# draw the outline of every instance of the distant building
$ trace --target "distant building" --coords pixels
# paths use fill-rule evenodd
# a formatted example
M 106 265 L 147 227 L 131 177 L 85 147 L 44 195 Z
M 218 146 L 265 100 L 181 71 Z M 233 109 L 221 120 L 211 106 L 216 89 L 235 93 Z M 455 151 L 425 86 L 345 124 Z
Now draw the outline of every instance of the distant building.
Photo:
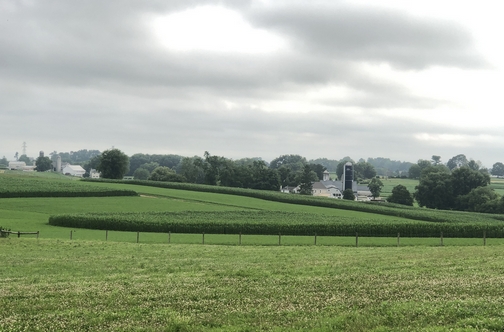
M 82 178 L 86 171 L 79 165 L 72 165 L 68 164 L 63 167 L 62 172 L 63 174 L 68 175 L 80 177 Z
M 91 169 L 89 174 L 89 178 L 96 179 L 96 178 L 100 178 L 100 172 L 99 172 L 95 169 Z
M 13 161 L 9 161 L 9 169 L 12 170 L 23 170 L 24 167 L 26 167 L 26 163 L 25 162 Z

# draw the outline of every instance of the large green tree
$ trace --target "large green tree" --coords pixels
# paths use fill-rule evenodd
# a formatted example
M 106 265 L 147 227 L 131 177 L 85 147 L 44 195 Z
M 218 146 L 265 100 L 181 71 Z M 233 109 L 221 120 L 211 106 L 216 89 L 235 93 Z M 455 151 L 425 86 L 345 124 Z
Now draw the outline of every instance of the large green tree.
M 447 162 L 446 166 L 451 170 L 462 167 L 462 166 L 466 166 L 468 163 L 467 157 L 463 154 L 460 154 L 453 157 Z
M 453 170 L 451 176 L 452 180 L 453 196 L 456 197 L 468 194 L 472 190 L 478 187 L 482 187 L 487 186 L 490 182 L 490 177 L 468 167 L 468 166 L 464 166 Z
M 175 173 L 175 171 L 168 167 L 164 166 L 159 166 L 153 170 L 148 179 L 154 181 L 178 182 L 185 182 L 185 178 L 182 176 Z
M 424 207 L 439 209 L 450 209 L 453 205 L 454 201 L 453 196 L 452 181 L 451 174 L 444 168 L 437 166 L 430 166 L 422 171 L 419 183 L 415 188 L 416 190 L 414 196 L 420 206 Z
M 393 203 L 410 206 L 414 206 L 413 205 L 414 200 L 412 195 L 404 185 L 399 184 L 392 189 L 392 193 L 387 199 L 388 202 Z
M 0 159 L 0 167 L 8 167 L 9 162 L 8 161 L 4 155 L 2 159 Z
M 28 157 L 25 154 L 21 155 L 18 159 L 18 161 L 23 162 L 25 162 L 27 166 L 32 166 L 33 164 L 29 157 Z
M 103 152 L 100 156 L 100 161 L 97 170 L 101 173 L 101 177 L 111 179 L 122 179 L 129 169 L 129 160 L 128 156 L 118 149 L 111 149 Z
M 48 157 L 44 157 L 40 156 L 36 159 L 35 166 L 36 164 L 36 169 L 38 172 L 42 172 L 47 171 L 52 169 L 53 165 L 51 159 Z

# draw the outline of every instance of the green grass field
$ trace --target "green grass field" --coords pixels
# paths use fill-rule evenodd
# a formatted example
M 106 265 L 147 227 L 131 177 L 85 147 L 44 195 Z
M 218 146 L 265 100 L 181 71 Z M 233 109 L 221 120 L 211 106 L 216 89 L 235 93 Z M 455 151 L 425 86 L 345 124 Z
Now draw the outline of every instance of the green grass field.
M 0 294 L 0 331 L 333 331 L 501 331 L 504 324 L 504 275 L 503 247 L 416 247 L 394 248 L 354 248 L 319 246 L 223 246 L 143 244 L 109 242 L 11 238 L 0 240 L 0 251 L 4 259 L 0 265 L 0 280 L 2 287 Z

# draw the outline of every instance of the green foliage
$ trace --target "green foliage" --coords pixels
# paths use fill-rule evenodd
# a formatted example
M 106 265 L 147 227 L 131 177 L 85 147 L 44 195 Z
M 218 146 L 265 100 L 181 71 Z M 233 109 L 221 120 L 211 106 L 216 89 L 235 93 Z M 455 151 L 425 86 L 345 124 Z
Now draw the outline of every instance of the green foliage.
M 317 180 L 317 174 L 311 170 L 311 169 L 310 165 L 306 165 L 303 167 L 303 171 L 299 179 L 300 187 L 300 191 L 298 192 L 302 195 L 312 195 L 312 189 L 313 187 L 312 182 Z
M 147 169 L 141 168 L 137 168 L 133 174 L 135 180 L 146 180 L 149 178 L 150 174 L 150 173 Z
M 504 176 L 504 164 L 501 162 L 497 162 L 493 164 L 491 174 L 497 176 Z
M 387 199 L 388 202 L 393 203 L 410 206 L 413 206 L 413 197 L 406 187 L 402 185 L 398 185 L 393 188 L 392 193 Z
M 450 209 L 453 205 L 454 201 L 452 184 L 453 182 L 450 174 L 437 166 L 430 166 L 422 171 L 422 173 L 419 184 L 416 188 L 414 196 L 421 207 L 425 206 L 429 208 L 440 209 Z
M 299 155 L 294 155 L 290 154 L 292 155 L 283 155 L 278 157 L 274 159 L 270 162 L 270 168 L 274 169 L 278 169 L 282 166 L 288 167 L 287 168 L 294 172 L 303 170 L 304 165 L 308 164 L 306 158 Z
M 349 200 L 353 201 L 355 200 L 355 196 L 352 189 L 347 189 L 343 191 L 343 199 L 345 200 Z
M 97 170 L 101 173 L 101 177 L 111 179 L 122 179 L 129 169 L 129 160 L 128 156 L 118 149 L 110 149 L 112 150 L 107 150 L 102 153 L 100 158 L 100 162 L 97 168 Z
M 52 163 L 51 159 L 49 157 L 45 157 L 39 156 L 36 160 L 36 169 L 38 172 L 42 172 L 46 171 L 51 170 L 53 166 Z
M 452 171 L 451 177 L 452 179 L 453 195 L 455 198 L 459 196 L 468 194 L 471 190 L 480 187 L 487 186 L 490 182 L 490 177 L 470 168 L 466 166 L 463 166 Z
M 18 158 L 18 161 L 23 162 L 25 162 L 27 166 L 31 166 L 33 165 L 32 162 L 29 157 L 28 157 L 24 154 L 22 155 Z
M 41 178 L 18 176 L 8 176 L 4 174 L 0 177 L 0 198 L 29 197 L 93 197 L 116 196 L 134 196 L 138 195 L 135 191 L 123 189 L 115 189 L 103 187 L 90 186 L 76 181 L 57 181 L 49 179 Z
M 460 154 L 453 157 L 447 162 L 446 166 L 451 170 L 465 166 L 468 164 L 468 161 L 465 155 L 464 154 Z
M 369 190 L 370 190 L 373 197 L 374 198 L 379 197 L 382 189 L 384 185 L 383 184 L 380 179 L 376 178 L 372 178 L 369 183 L 368 186 Z

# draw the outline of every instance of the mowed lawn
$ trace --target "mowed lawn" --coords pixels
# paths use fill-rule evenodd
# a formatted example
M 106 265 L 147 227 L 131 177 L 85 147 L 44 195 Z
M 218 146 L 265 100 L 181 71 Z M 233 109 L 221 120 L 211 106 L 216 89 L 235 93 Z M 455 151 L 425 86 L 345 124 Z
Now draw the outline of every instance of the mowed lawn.
M 0 251 L 4 259 L 0 265 L 0 331 L 319 331 L 501 331 L 504 324 L 504 253 L 502 246 L 481 247 L 352 248 L 320 246 L 218 246 L 153 244 L 12 238 L 0 240 Z

